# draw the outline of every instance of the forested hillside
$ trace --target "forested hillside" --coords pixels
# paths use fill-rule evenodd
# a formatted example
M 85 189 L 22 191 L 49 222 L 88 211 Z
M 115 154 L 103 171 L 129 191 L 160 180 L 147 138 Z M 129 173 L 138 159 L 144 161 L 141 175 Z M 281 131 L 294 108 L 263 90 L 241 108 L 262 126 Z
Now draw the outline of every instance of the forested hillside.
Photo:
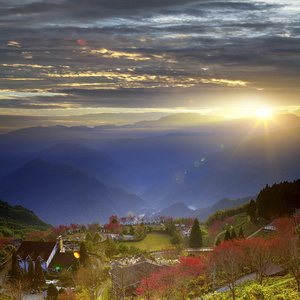
M 53 227 L 51 224 L 48 224 L 39 219 L 33 212 L 28 209 L 18 205 L 16 206 L 11 206 L 6 202 L 0 199 L 0 236 L 4 236 L 8 237 L 12 235 L 13 232 L 16 235 L 31 232 L 35 230 L 39 230 L 43 231 Z

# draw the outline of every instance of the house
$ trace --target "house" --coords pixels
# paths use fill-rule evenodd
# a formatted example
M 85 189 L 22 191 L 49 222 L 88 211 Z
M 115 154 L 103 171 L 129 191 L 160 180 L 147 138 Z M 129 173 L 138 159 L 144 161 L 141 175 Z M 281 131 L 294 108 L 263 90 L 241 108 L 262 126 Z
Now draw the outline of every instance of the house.
M 57 273 L 60 269 L 67 269 L 71 266 L 73 259 L 73 252 L 64 252 L 63 244 L 61 237 L 60 240 L 55 242 L 41 242 L 27 241 L 23 241 L 17 251 L 17 257 L 19 261 L 20 266 L 23 271 L 27 271 L 28 267 L 29 261 L 32 261 L 34 266 L 36 261 L 40 259 L 41 265 L 45 272 L 52 271 L 56 269 Z
M 17 257 L 19 261 L 20 267 L 25 271 L 29 270 L 28 269 L 28 264 L 30 260 L 32 261 L 34 265 L 37 260 L 40 260 L 42 268 L 46 271 L 47 271 L 49 265 L 56 253 L 58 248 L 57 243 L 58 242 L 39 242 L 27 241 L 23 241 L 17 251 Z
M 63 252 L 57 251 L 55 255 L 50 263 L 48 267 L 48 271 L 58 273 L 63 269 L 66 270 L 70 269 L 71 266 L 74 258 L 73 252 Z
M 128 296 L 132 296 L 136 295 L 135 291 L 139 286 L 143 278 L 150 277 L 152 273 L 156 272 L 162 268 L 167 268 L 170 266 L 162 265 L 158 264 L 152 261 L 146 259 L 142 259 L 130 265 L 123 265 L 119 262 L 113 263 L 110 271 L 111 279 L 111 285 L 114 293 L 117 299 L 124 299 Z

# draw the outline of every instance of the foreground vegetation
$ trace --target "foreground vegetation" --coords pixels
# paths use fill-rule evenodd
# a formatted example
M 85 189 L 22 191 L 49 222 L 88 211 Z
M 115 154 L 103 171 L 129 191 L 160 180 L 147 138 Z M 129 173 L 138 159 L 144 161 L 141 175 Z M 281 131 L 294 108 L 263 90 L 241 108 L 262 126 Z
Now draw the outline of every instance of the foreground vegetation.
M 295 280 L 291 274 L 286 274 L 288 275 L 282 276 L 269 277 L 263 279 L 262 285 L 255 281 L 248 281 L 236 287 L 236 300 L 259 300 L 263 299 L 292 300 L 299 300 L 300 294 L 297 290 L 297 285 L 295 284 Z M 220 294 L 216 292 L 212 295 L 206 297 L 206 300 L 232 300 L 232 295 L 230 291 Z

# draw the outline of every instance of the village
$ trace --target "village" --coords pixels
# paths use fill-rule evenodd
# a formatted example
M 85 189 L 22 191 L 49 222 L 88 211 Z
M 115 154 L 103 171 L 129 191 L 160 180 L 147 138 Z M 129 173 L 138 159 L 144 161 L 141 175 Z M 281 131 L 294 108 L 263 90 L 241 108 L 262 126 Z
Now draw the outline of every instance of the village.
M 258 223 L 253 225 L 249 212 L 231 217 L 227 216 L 223 221 L 217 219 L 208 229 L 195 218 L 181 218 L 174 220 L 163 216 L 155 222 L 144 223 L 142 218 L 138 217 L 126 220 L 112 215 L 104 226 L 97 224 L 84 225 L 72 224 L 68 226 L 62 225 L 52 229 L 52 238 L 45 242 L 46 235 L 23 241 L 10 254 L 10 259 L 3 264 L 1 273 L 6 272 L 2 280 L 2 291 L 6 296 L 5 292 L 15 290 L 9 282 L 17 281 L 22 285 L 15 291 L 23 299 L 76 299 L 92 299 L 133 299 L 139 297 L 143 299 L 150 299 L 161 289 L 158 282 L 169 281 L 164 290 L 170 293 L 172 300 L 179 296 L 174 292 L 180 281 L 183 286 L 185 299 L 199 299 L 214 292 L 225 293 L 229 291 L 234 300 L 238 285 L 247 280 L 262 282 L 266 278 L 274 276 L 286 276 L 291 272 L 299 275 L 299 271 L 280 258 L 284 246 L 294 250 L 293 255 L 299 255 L 298 239 L 295 234 L 300 222 L 300 214 L 299 210 L 294 213 L 294 219 L 280 218 L 266 224 Z M 234 274 L 221 275 L 215 265 L 226 273 L 226 261 L 236 264 Z M 241 252 L 241 248 L 248 252 L 248 259 Z M 261 261 L 259 265 L 255 256 L 259 254 Z M 239 218 L 243 218 L 243 226 L 239 226 L 240 222 Z M 163 300 L 167 296 L 161 290 Z M 214 234 L 217 226 L 218 235 Z M 235 232 L 239 227 L 239 235 Z M 251 265 L 247 261 L 251 257 Z M 277 246 L 278 252 L 273 250 Z

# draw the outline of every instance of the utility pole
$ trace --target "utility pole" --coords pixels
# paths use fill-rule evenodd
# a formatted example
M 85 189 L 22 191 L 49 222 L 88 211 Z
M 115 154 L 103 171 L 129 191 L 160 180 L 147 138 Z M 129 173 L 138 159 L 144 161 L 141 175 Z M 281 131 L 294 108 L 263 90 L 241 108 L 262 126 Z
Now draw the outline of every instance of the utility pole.
M 216 272 L 216 263 L 214 263 L 214 267 L 213 280 L 213 293 L 215 290 L 215 286 Z

